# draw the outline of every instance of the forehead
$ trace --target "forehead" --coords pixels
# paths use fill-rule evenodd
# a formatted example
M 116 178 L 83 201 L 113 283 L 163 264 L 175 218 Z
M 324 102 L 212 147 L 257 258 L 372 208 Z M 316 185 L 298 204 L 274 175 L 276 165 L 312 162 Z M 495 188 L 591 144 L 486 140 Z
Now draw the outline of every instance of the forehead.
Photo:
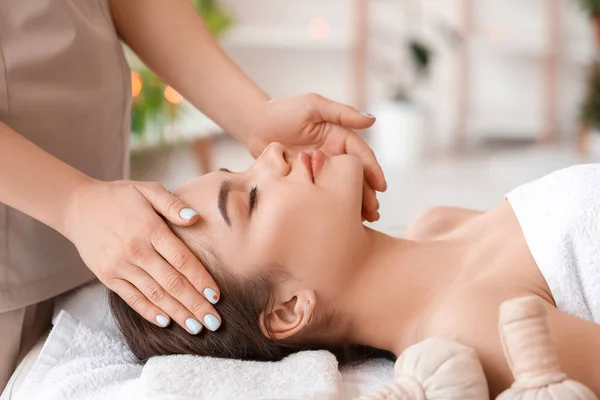
M 186 183 L 174 192 L 175 195 L 196 211 L 199 215 L 199 221 L 193 225 L 185 228 L 186 231 L 193 235 L 208 235 L 214 238 L 221 236 L 226 225 L 220 216 L 218 210 L 218 193 L 222 182 L 226 179 L 228 174 L 221 172 L 213 172 L 194 179 Z
M 227 179 L 229 174 L 224 172 L 218 171 L 195 178 L 189 181 L 176 190 L 174 193 L 177 197 L 185 202 L 202 216 L 207 216 L 217 204 L 217 198 L 219 189 L 223 181 Z
M 213 250 L 216 256 L 224 262 L 232 262 L 230 249 L 233 247 L 239 249 L 243 238 L 242 233 L 227 226 L 220 213 L 218 207 L 218 196 L 221 185 L 226 180 L 232 180 L 241 175 L 217 171 L 194 179 L 181 186 L 174 194 L 199 213 L 200 220 L 195 224 L 184 229 L 191 235 L 195 237 L 210 237 Z M 233 211 L 234 205 L 230 204 L 230 212 Z

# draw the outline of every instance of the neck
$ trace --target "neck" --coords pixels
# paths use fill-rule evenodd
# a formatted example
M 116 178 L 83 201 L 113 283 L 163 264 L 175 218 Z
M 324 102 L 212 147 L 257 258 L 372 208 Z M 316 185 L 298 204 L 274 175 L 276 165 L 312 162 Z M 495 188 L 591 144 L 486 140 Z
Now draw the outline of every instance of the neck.
M 406 347 L 422 339 L 419 335 L 419 325 L 425 317 L 429 309 L 452 279 L 452 269 L 439 264 L 446 256 L 449 247 L 440 242 L 418 242 L 392 237 L 367 228 L 362 257 L 358 258 L 350 282 L 341 297 L 337 307 L 339 314 L 346 318 L 347 336 L 345 340 L 349 343 L 366 345 L 393 352 L 397 355 Z

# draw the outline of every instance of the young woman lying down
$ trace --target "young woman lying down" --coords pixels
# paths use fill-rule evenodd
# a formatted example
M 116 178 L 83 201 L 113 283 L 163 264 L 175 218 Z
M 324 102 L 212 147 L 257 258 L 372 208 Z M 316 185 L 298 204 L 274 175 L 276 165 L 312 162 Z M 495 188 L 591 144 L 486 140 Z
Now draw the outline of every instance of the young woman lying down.
M 550 328 L 558 349 L 560 364 L 569 377 L 587 385 L 600 396 L 600 303 L 600 195 L 600 165 L 584 165 L 562 170 L 513 190 L 499 206 L 487 212 L 447 207 L 436 208 L 422 214 L 410 225 L 404 238 L 395 238 L 364 226 L 361 219 L 363 168 L 353 156 L 326 157 L 320 152 L 291 159 L 281 145 L 273 143 L 249 169 L 239 174 L 223 170 L 194 179 L 179 189 L 177 194 L 201 214 L 201 222 L 189 228 L 173 228 L 215 277 L 222 294 L 216 306 L 224 321 L 217 332 L 203 331 L 194 337 L 174 323 L 164 329 L 147 322 L 116 295 L 111 294 L 111 309 L 133 353 L 143 362 L 154 355 L 187 354 L 255 360 L 275 360 L 304 349 L 330 349 L 344 362 L 358 345 L 383 350 L 398 356 L 406 347 L 438 334 L 473 348 L 478 352 L 493 396 L 510 386 L 513 380 L 503 353 L 497 329 L 499 305 L 506 299 L 537 294 L 547 304 Z M 181 315 L 182 325 L 188 316 Z

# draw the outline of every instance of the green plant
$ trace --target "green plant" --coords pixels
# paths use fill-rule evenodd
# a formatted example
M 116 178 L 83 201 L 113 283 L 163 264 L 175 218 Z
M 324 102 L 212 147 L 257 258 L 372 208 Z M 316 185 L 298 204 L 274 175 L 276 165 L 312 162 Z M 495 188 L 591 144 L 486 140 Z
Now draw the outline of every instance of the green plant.
M 165 97 L 165 91 L 166 87 L 154 73 L 144 66 L 140 66 L 132 70 L 139 75 L 133 77 L 135 80 L 138 76 L 141 80 L 141 89 L 138 95 L 134 97 L 132 101 L 131 130 L 134 135 L 143 136 L 149 127 L 149 124 L 154 124 L 160 130 L 165 120 L 176 118 L 180 111 L 180 105 L 169 102 Z M 192 3 L 205 22 L 208 28 L 214 36 L 220 36 L 232 23 L 232 18 L 229 12 L 216 0 L 192 0 Z
M 417 71 L 421 76 L 428 76 L 429 70 L 431 63 L 431 52 L 427 46 L 423 43 L 413 39 L 409 41 L 408 46 L 412 61 L 413 65 Z
M 581 107 L 580 116 L 581 121 L 586 125 L 596 129 L 600 129 L 600 62 L 596 61 L 591 66 L 588 75 L 586 87 L 586 95 Z
M 223 32 L 232 24 L 232 18 L 229 12 L 216 0 L 192 0 L 192 3 L 203 18 L 209 29 L 215 36 L 219 36 Z
M 595 15 L 600 14 L 600 0 L 578 0 L 579 3 L 582 9 L 586 12 L 591 16 Z
M 395 101 L 410 102 L 410 93 L 418 83 L 429 75 L 432 59 L 432 53 L 428 46 L 423 42 L 416 39 L 410 39 L 402 50 L 408 52 L 408 54 L 411 66 L 415 73 L 415 80 L 412 85 L 406 84 L 398 84 L 394 92 L 393 97 Z
M 164 94 L 165 86 L 155 74 L 145 67 L 139 67 L 136 71 L 142 83 L 140 92 L 132 101 L 131 128 L 132 132 L 137 135 L 143 135 L 147 128 L 149 123 L 153 123 L 157 126 L 162 126 L 165 117 L 171 119 L 175 118 L 178 114 L 180 110 L 177 104 L 173 104 L 166 100 Z

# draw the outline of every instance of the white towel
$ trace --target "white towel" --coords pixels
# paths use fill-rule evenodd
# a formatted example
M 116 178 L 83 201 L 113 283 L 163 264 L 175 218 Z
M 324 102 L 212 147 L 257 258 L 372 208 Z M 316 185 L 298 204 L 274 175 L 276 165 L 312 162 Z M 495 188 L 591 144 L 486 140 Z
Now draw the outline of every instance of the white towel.
M 600 163 L 576 166 L 557 171 L 530 183 L 520 186 L 507 195 L 508 199 L 520 224 L 530 251 L 549 287 L 559 309 L 576 316 L 600 324 Z
M 339 399 L 341 378 L 334 355 L 325 351 L 301 352 L 290 356 L 279 362 L 263 363 L 183 355 L 152 358 L 144 367 L 135 363 L 133 355 L 122 341 L 101 331 L 90 329 L 62 310 L 55 321 L 55 326 L 34 366 L 17 394 L 17 399 L 46 399 L 50 400 L 91 399 L 167 399 L 171 400 L 204 399 Z
M 343 387 L 342 399 L 355 399 L 359 397 L 376 391 L 392 382 L 394 377 L 394 362 L 386 359 L 373 359 L 358 364 L 347 366 L 341 368 Z
M 334 355 L 324 351 L 299 352 L 279 362 L 265 363 L 181 355 L 152 358 L 144 367 L 136 363 L 117 330 L 107 308 L 105 288 L 97 283 L 78 290 L 56 303 L 62 309 L 54 319 L 54 327 L 37 360 L 17 394 L 16 400 L 42 399 L 55 400 L 87 399 L 102 400 L 141 399 L 166 399 L 171 400 L 204 399 L 350 399 L 369 392 L 389 383 L 393 373 L 393 362 L 375 360 L 344 370 L 345 382 L 343 382 Z
M 156 394 L 160 394 L 162 398 L 172 400 L 203 399 L 321 399 L 339 399 L 341 378 L 337 368 L 337 361 L 331 353 L 324 351 L 313 351 L 296 353 L 278 362 L 256 362 L 181 355 L 152 358 L 143 369 L 141 377 L 142 398 L 152 398 Z
M 140 375 L 142 367 L 132 361 L 132 354 L 123 342 L 100 331 L 90 329 L 72 317 L 63 310 L 54 321 L 55 327 L 51 332 L 38 358 L 14 397 L 18 400 L 43 399 L 53 400 L 88 399 L 99 399 L 114 400 L 138 398 L 136 394 L 136 378 Z

